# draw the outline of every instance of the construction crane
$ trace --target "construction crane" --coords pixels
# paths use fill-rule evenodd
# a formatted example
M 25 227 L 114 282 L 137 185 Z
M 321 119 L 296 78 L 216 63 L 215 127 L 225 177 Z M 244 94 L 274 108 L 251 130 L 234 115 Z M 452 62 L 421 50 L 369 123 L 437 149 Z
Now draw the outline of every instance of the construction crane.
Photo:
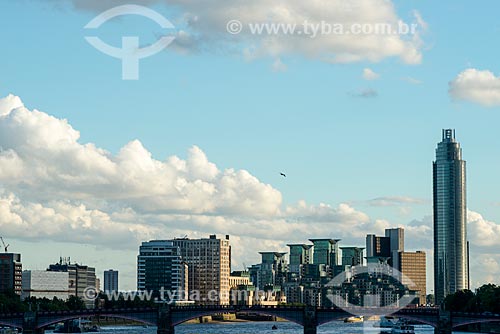
M 0 239 L 3 245 L 5 253 L 9 252 L 8 251 L 8 247 L 11 245 L 9 244 L 6 245 L 4 241 L 3 237 L 0 236 Z

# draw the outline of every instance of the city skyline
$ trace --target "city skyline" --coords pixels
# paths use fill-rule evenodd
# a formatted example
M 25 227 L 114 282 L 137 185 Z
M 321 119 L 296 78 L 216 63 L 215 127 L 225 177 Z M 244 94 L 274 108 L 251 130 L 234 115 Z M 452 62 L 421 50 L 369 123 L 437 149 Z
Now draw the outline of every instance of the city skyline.
M 4 47 L 0 59 L 0 230 L 11 252 L 23 254 L 23 264 L 29 269 L 44 269 L 63 255 L 96 268 L 99 275 L 109 267 L 120 271 L 120 289 L 135 290 L 136 251 L 143 240 L 231 234 L 233 269 L 259 261 L 259 251 L 287 251 L 287 243 L 301 243 L 314 238 L 342 239 L 341 246 L 363 247 L 366 234 L 382 235 L 386 227 L 405 227 L 407 250 L 425 250 L 428 268 L 427 289 L 433 290 L 432 160 L 443 129 L 457 129 L 468 159 L 467 214 L 472 289 L 497 279 L 500 273 L 500 181 L 498 174 L 500 147 L 496 126 L 500 122 L 497 60 L 500 48 L 494 43 L 498 32 L 497 3 L 488 9 L 463 0 L 448 2 L 378 0 L 349 2 L 362 7 L 354 11 L 339 0 L 309 4 L 308 22 L 347 23 L 346 16 L 357 22 L 418 24 L 417 33 L 410 36 L 322 36 L 315 38 L 283 36 L 264 38 L 247 34 L 229 35 L 225 28 L 228 20 L 261 21 L 270 16 L 299 24 L 303 17 L 297 14 L 284 18 L 280 7 L 257 0 L 252 7 L 235 8 L 230 1 L 214 1 L 212 12 L 183 0 L 175 8 L 165 0 L 138 0 L 174 23 L 177 40 L 165 50 L 140 62 L 140 81 L 121 81 L 121 62 L 96 50 L 84 38 L 93 34 L 111 45 L 118 46 L 122 36 L 138 36 L 142 46 L 155 41 L 165 31 L 146 18 L 132 15 L 113 20 L 92 31 L 84 28 L 94 17 L 122 0 L 97 1 L 75 0 L 47 1 L 4 1 L 0 6 L 0 21 L 9 28 L 0 30 Z M 283 5 L 289 13 L 302 13 L 303 4 L 292 0 Z

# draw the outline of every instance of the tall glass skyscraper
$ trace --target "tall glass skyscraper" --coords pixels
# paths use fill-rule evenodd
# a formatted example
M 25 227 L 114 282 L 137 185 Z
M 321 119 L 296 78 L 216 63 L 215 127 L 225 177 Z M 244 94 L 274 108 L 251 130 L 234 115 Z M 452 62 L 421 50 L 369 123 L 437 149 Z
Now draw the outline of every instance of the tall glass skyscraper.
M 466 202 L 466 163 L 462 158 L 462 150 L 455 138 L 455 131 L 447 128 L 443 133 L 443 137 L 436 150 L 436 160 L 433 164 L 433 192 L 434 214 L 434 275 L 436 304 L 440 304 L 447 295 L 463 289 L 469 289 L 468 260 L 466 220 L 467 207 Z

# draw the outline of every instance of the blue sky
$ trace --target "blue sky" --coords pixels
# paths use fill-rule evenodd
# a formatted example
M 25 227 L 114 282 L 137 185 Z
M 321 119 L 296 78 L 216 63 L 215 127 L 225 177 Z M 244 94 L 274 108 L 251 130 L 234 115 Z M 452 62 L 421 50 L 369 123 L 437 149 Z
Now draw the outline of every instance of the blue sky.
M 393 1 L 395 14 L 404 21 L 412 21 L 415 9 L 429 26 L 420 33 L 423 44 L 417 47 L 423 57 L 420 63 L 408 64 L 400 57 L 382 57 L 377 61 L 362 60 L 350 63 L 333 63 L 309 55 L 302 49 L 248 59 L 241 48 L 256 41 L 242 39 L 238 45 L 204 43 L 201 50 L 177 50 L 173 47 L 140 62 L 140 81 L 122 81 L 120 61 L 104 55 L 90 46 L 83 38 L 90 33 L 82 28 L 104 8 L 81 5 L 82 1 L 47 1 L 3 1 L 0 7 L 0 37 L 3 47 L 0 53 L 0 98 L 12 94 L 19 96 L 28 110 L 38 109 L 59 119 L 65 119 L 81 134 L 78 143 L 92 143 L 116 156 L 127 142 L 137 139 L 160 162 L 174 155 L 187 160 L 188 150 L 196 144 L 219 169 L 247 170 L 263 184 L 268 184 L 282 195 L 281 210 L 302 200 L 315 207 L 323 203 L 335 208 L 343 202 L 368 216 L 370 221 L 384 220 L 391 226 L 404 225 L 431 215 L 431 165 L 442 128 L 455 128 L 468 162 L 468 205 L 470 210 L 481 214 L 494 236 L 499 236 L 500 204 L 498 170 L 500 159 L 497 126 L 500 122 L 499 101 L 487 107 L 479 97 L 462 93 L 452 98 L 449 93 L 450 83 L 467 69 L 497 73 L 500 49 L 496 43 L 500 29 L 497 15 L 500 4 L 492 1 Z M 8 237 L 17 240 L 27 265 L 43 267 L 65 253 L 80 261 L 92 262 L 91 256 L 106 248 L 105 235 L 102 242 L 73 242 L 70 247 L 57 237 L 48 236 L 47 255 L 35 260 L 26 254 L 40 245 L 13 232 Z M 96 34 L 110 44 L 119 45 L 122 35 L 138 35 L 144 43 L 153 43 L 162 31 L 157 25 L 142 17 L 124 17 L 104 24 Z M 199 7 L 184 8 L 183 1 L 147 1 L 149 5 L 182 29 L 191 29 L 180 17 L 188 10 L 200 16 L 212 14 Z M 111 209 L 65 194 L 67 198 L 23 198 L 21 183 L 10 183 L 5 189 L 23 200 L 48 204 L 52 199 L 73 201 L 111 213 Z M 132 242 L 125 255 L 118 255 L 125 271 L 131 272 L 124 287 L 133 288 L 134 257 L 137 245 Z M 479 242 L 475 251 L 498 264 L 498 245 L 484 245 Z M 481 283 L 499 275 L 495 268 L 480 273 L 476 280 Z M 364 80 L 362 73 L 367 67 L 378 74 L 378 80 Z M 375 205 L 370 201 L 379 198 L 393 198 L 391 205 Z M 286 66 L 284 71 L 272 71 L 277 58 Z M 365 240 L 354 234 L 347 242 L 363 245 Z M 356 96 L 366 90 L 376 91 L 376 96 L 367 98 Z M 112 265 L 113 261 L 102 261 L 100 270 Z M 249 250 L 247 257 L 257 261 L 256 253 Z M 283 243 L 263 243 L 262 247 L 279 246 Z M 499 86 L 488 88 L 498 95 Z M 414 250 L 421 245 L 408 241 Z M 288 178 L 281 178 L 278 172 L 285 172 Z M 249 218 L 241 213 L 243 222 Z

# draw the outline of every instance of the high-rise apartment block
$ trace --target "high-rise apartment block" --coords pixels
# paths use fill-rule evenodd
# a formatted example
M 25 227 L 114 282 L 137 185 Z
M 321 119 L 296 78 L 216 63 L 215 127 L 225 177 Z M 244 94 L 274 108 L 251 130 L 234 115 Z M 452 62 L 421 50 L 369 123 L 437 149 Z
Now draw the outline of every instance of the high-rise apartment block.
M 198 303 L 207 304 L 228 305 L 230 301 L 229 291 L 230 261 L 231 255 L 229 238 L 229 234 L 223 239 L 218 239 L 216 235 L 210 235 L 210 238 L 194 239 L 183 238 L 171 240 L 174 246 L 179 248 L 182 261 L 187 264 L 188 270 L 189 292 L 195 290 L 199 292 L 201 299 Z
M 313 244 L 313 264 L 318 265 L 323 264 L 332 267 L 339 264 L 339 250 L 338 243 L 341 239 L 334 239 L 327 238 L 323 239 L 309 239 Z
M 425 304 L 427 291 L 426 282 L 426 253 L 421 251 L 415 252 L 398 252 L 395 259 L 395 264 L 402 275 L 402 283 L 409 286 L 413 290 L 417 291 L 419 300 L 416 302 L 419 304 Z
M 306 264 L 310 264 L 312 260 L 312 245 L 300 244 L 287 244 L 290 250 L 289 257 L 289 272 L 296 274 L 301 275 L 303 266 Z
M 284 284 L 286 279 L 286 274 L 288 270 L 287 262 L 285 257 L 286 253 L 276 252 L 260 252 L 262 259 L 258 276 L 258 282 L 257 287 L 260 289 L 265 289 L 269 287 L 280 286 Z
M 363 265 L 363 254 L 364 248 L 360 247 L 340 247 L 342 251 L 342 265 L 343 267 L 348 266 L 358 266 Z
M 391 243 L 389 237 L 383 237 L 377 236 L 373 234 L 369 234 L 366 238 L 366 254 L 367 258 L 377 257 L 386 258 L 391 257 Z
M 460 290 L 469 289 L 469 267 L 466 220 L 467 211 L 466 198 L 466 163 L 462 158 L 462 149 L 456 139 L 454 130 L 448 129 L 442 131 L 442 139 L 436 150 L 436 159 L 433 164 L 434 244 L 434 266 L 435 296 L 436 304 L 442 303 L 445 297 Z
M 119 291 L 118 280 L 118 275 L 119 275 L 118 271 L 112 269 L 104 271 L 104 291 L 107 292 L 115 292 Z
M 137 258 L 137 289 L 140 291 L 147 291 L 152 293 L 157 297 L 168 299 L 168 302 L 187 299 L 187 286 L 185 285 L 186 267 L 182 259 L 179 247 L 175 245 L 173 241 L 163 240 L 154 240 L 147 242 L 143 242 L 139 249 L 139 254 Z
M 13 253 L 0 253 L 0 292 L 13 291 L 17 294 L 21 296 L 22 286 L 22 270 L 21 255 Z

